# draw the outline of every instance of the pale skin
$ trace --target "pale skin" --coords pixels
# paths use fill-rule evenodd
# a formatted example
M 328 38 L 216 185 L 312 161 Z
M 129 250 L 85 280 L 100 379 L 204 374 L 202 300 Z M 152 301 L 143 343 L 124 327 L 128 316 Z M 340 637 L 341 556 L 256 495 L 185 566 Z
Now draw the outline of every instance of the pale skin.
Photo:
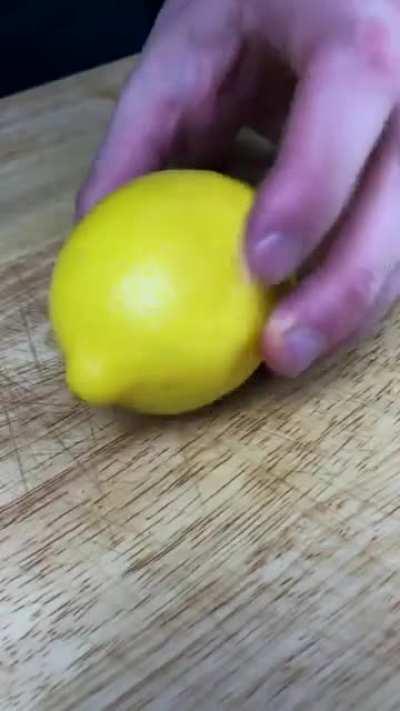
M 169 0 L 161 13 L 139 64 L 122 92 L 106 136 L 78 198 L 78 215 L 83 215 L 93 204 L 128 180 L 164 167 L 178 157 L 191 165 L 210 165 L 221 158 L 242 125 L 251 125 L 274 139 L 285 118 L 277 159 L 259 189 L 245 234 L 246 256 L 253 275 L 272 285 L 283 281 L 317 253 L 323 254 L 290 296 L 281 302 L 266 326 L 263 338 L 264 360 L 274 372 L 295 377 L 309 368 L 315 361 L 337 349 L 381 319 L 400 296 L 400 0 Z

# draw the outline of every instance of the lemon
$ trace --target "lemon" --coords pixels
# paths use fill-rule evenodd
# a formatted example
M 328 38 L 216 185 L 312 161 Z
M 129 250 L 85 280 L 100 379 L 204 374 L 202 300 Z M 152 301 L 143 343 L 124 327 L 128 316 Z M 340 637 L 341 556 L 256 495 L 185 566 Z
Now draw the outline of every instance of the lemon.
M 261 362 L 260 334 L 275 301 L 275 293 L 254 283 L 247 272 L 242 252 L 242 240 L 247 216 L 253 200 L 253 190 L 245 184 L 212 172 L 171 170 L 152 174 L 134 181 L 104 200 L 77 226 L 61 251 L 54 271 L 50 294 L 50 314 L 56 337 L 65 357 L 67 383 L 74 394 L 93 405 L 120 405 L 153 414 L 175 414 L 195 409 L 213 402 L 236 388 L 251 375 Z

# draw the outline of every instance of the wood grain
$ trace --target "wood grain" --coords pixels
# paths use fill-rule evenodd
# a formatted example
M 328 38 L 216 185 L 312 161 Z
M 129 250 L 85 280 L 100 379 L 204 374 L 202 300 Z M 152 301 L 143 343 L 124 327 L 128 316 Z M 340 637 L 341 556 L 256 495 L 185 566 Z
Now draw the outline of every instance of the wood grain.
M 400 703 L 400 526 L 399 315 L 394 315 L 382 332 L 359 349 L 327 363 L 297 382 L 268 381 L 262 373 L 230 399 L 200 413 L 177 419 L 148 419 L 112 411 L 91 410 L 73 400 L 64 389 L 62 369 L 47 323 L 47 287 L 58 246 L 69 227 L 73 197 L 110 112 L 113 100 L 131 62 L 124 62 L 0 102 L 0 250 L 0 586 L 0 708 L 21 711 L 194 710 L 303 711 L 398 710 Z

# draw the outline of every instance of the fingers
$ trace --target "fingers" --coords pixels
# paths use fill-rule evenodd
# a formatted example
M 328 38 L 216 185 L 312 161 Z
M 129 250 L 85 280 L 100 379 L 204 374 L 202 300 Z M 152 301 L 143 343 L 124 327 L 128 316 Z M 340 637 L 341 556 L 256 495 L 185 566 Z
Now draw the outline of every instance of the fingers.
M 82 217 L 94 204 L 129 180 L 152 171 L 161 169 L 171 162 L 193 166 L 217 165 L 225 156 L 227 150 L 242 122 L 240 107 L 235 106 L 231 95 L 227 101 L 223 94 L 217 97 L 218 90 L 231 63 L 235 62 L 235 47 L 212 53 L 208 50 L 206 66 L 199 51 L 187 52 L 183 67 L 180 55 L 171 41 L 171 49 L 164 44 L 160 47 L 151 48 L 141 67 L 133 74 L 121 96 L 116 108 L 103 144 L 94 162 L 89 176 L 79 194 L 77 204 L 77 217 Z
M 385 80 L 348 50 L 325 50 L 312 61 L 298 88 L 277 163 L 261 188 L 248 227 L 247 250 L 249 264 L 255 274 L 270 283 L 278 283 L 296 270 L 313 251 L 337 220 L 347 203 L 370 154 L 380 136 L 393 105 L 394 97 L 392 84 Z
M 308 368 L 314 361 L 347 341 L 378 316 L 383 316 L 400 294 L 400 203 L 398 197 L 400 193 L 399 126 L 393 122 L 379 149 L 377 157 L 365 179 L 360 196 L 321 268 L 306 279 L 276 310 L 267 326 L 264 336 L 264 350 L 267 363 L 277 373 L 288 376 L 296 376 Z
M 170 163 L 181 166 L 216 168 L 223 162 L 240 126 L 241 118 L 239 113 L 227 115 L 227 110 L 221 110 L 205 99 L 200 107 L 197 95 L 191 103 L 189 98 L 182 99 L 170 90 L 159 89 L 155 83 L 151 92 L 147 94 L 141 76 L 132 79 L 123 93 L 117 106 L 104 142 L 92 166 L 90 174 L 78 195 L 77 206 L 77 217 L 81 218 L 101 199 L 131 179 L 164 168 Z
M 171 162 L 182 157 L 192 165 L 198 163 L 203 164 L 210 154 L 214 157 L 217 152 L 221 152 L 234 135 L 241 121 L 240 99 L 236 94 L 237 73 L 247 65 L 242 60 L 242 13 L 235 7 L 230 14 L 231 3 L 215 4 L 203 28 L 201 7 L 196 3 L 168 2 L 144 50 L 140 65 L 130 79 L 117 105 L 107 135 L 95 161 L 90 175 L 79 195 L 77 210 L 80 217 L 104 196 L 132 178 L 164 167 Z M 254 78 L 250 72 L 244 87 L 253 86 Z
M 132 76 L 122 94 L 114 112 L 106 137 L 95 159 L 89 176 L 79 194 L 77 202 L 77 217 L 82 217 L 91 207 L 105 196 L 132 178 L 161 168 L 169 158 L 178 131 L 181 112 L 179 104 L 171 95 L 167 95 L 157 84 L 146 83 L 146 72 L 140 69 Z

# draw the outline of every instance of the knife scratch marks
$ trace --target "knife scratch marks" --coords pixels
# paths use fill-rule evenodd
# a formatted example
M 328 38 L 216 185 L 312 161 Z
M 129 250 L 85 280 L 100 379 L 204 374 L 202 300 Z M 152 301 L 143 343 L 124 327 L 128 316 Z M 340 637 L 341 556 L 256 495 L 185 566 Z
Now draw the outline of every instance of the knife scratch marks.
M 29 347 L 36 370 L 40 373 L 42 369 L 41 365 L 32 335 L 28 319 L 25 311 L 22 306 L 19 309 L 21 320 L 24 327 L 24 330 L 28 340 Z
M 21 479 L 25 492 L 28 493 L 28 486 L 25 472 L 16 437 L 9 412 L 7 408 L 8 407 L 4 407 L 4 411 L 9 430 L 10 438 L 12 442 L 13 446 L 13 453 L 15 457 L 19 471 Z

